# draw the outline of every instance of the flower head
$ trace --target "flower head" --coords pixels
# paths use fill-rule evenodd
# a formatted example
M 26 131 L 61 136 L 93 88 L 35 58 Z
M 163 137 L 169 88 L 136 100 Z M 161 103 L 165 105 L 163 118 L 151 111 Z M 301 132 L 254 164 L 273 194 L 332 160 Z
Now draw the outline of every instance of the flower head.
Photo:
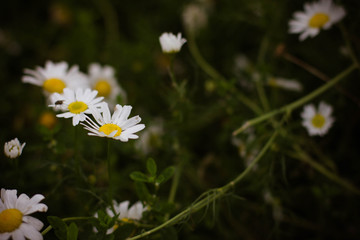
M 21 194 L 18 198 L 17 195 L 17 190 L 6 190 L 2 188 L 1 190 L 0 211 L 0 239 L 5 240 L 9 239 L 10 237 L 13 239 L 23 239 L 42 240 L 43 238 L 40 232 L 39 232 L 43 226 L 42 222 L 35 218 L 28 215 L 36 212 L 46 212 L 48 208 L 45 204 L 38 203 L 44 199 L 44 196 L 40 194 L 37 194 L 30 198 L 25 194 Z
M 52 104 L 48 106 L 65 111 L 65 113 L 57 114 L 56 117 L 72 118 L 72 123 L 75 127 L 81 121 L 85 121 L 85 114 L 92 114 L 91 109 L 96 108 L 100 108 L 103 97 L 96 97 L 98 92 L 96 90 L 84 89 L 79 88 L 75 90 L 64 88 L 63 94 L 55 93 L 50 96 Z
M 38 67 L 34 70 L 29 69 L 25 69 L 24 71 L 26 75 L 21 78 L 24 83 L 30 83 L 39 86 L 43 88 L 45 94 L 48 95 L 56 92 L 61 94 L 65 88 L 69 88 L 73 89 L 80 88 L 84 88 L 88 87 L 88 81 L 85 75 L 79 71 L 78 66 L 72 66 L 69 70 L 66 62 L 53 63 L 52 61 L 47 61 L 44 68 Z
M 310 136 L 318 135 L 322 136 L 327 133 L 329 129 L 332 125 L 334 121 L 334 119 L 331 115 L 332 111 L 332 107 L 324 102 L 320 102 L 319 106 L 317 111 L 313 104 L 307 105 L 304 108 L 303 112 L 301 114 L 302 119 L 303 117 L 302 125 L 307 128 L 308 132 Z
M 129 223 L 136 221 L 138 221 L 142 218 L 143 212 L 147 211 L 147 207 L 143 207 L 145 206 L 139 201 L 135 203 L 129 208 L 129 201 L 124 201 L 120 203 L 117 203 L 114 199 L 113 204 L 113 206 L 114 212 L 111 207 L 106 207 L 106 212 L 109 216 L 113 218 L 115 215 L 119 215 L 118 218 L 119 221 Z M 107 234 L 111 234 L 113 232 L 117 229 L 119 225 L 116 223 L 113 227 L 107 230 Z M 97 213 L 95 213 L 95 217 L 97 217 Z
M 182 38 L 180 32 L 176 37 L 174 34 L 170 33 L 163 33 L 159 38 L 162 50 L 165 53 L 175 53 L 179 52 L 182 46 L 186 41 L 186 39 Z
M 86 124 L 81 124 L 89 131 L 88 135 L 104 137 L 112 138 L 126 143 L 130 139 L 136 139 L 139 137 L 133 133 L 135 133 L 145 128 L 145 124 L 138 124 L 141 120 L 140 116 L 135 116 L 129 119 L 128 118 L 130 114 L 132 107 L 127 105 L 123 106 L 118 104 L 115 106 L 115 110 L 112 116 L 111 116 L 108 104 L 104 102 L 101 107 L 101 111 L 97 109 L 92 109 L 92 113 L 97 123 L 96 123 L 89 118 L 85 120 Z
M 206 26 L 208 21 L 208 16 L 207 9 L 200 4 L 196 3 L 192 3 L 187 5 L 186 5 L 182 13 L 182 20 L 186 28 L 190 31 L 194 33 L 195 33 L 200 29 Z
M 307 3 L 304 6 L 304 12 L 294 12 L 294 19 L 289 22 L 289 33 L 301 33 L 299 39 L 302 41 L 308 37 L 314 37 L 319 33 L 321 29 L 325 30 L 330 28 L 334 24 L 341 20 L 345 15 L 346 13 L 343 7 L 332 4 L 332 0 L 320 0 L 319 2 Z
M 7 157 L 11 158 L 15 158 L 19 157 L 22 153 L 22 151 L 26 143 L 23 143 L 22 146 L 17 138 L 16 138 L 10 141 L 5 143 L 4 148 L 4 152 Z
M 124 90 L 120 86 L 117 81 L 115 77 L 115 73 L 113 68 L 109 66 L 105 66 L 101 67 L 102 66 L 96 63 L 89 64 L 88 76 L 92 89 L 97 90 L 99 96 L 103 96 L 110 106 L 115 106 L 117 98 L 119 94 L 124 102 L 126 99 L 126 94 Z

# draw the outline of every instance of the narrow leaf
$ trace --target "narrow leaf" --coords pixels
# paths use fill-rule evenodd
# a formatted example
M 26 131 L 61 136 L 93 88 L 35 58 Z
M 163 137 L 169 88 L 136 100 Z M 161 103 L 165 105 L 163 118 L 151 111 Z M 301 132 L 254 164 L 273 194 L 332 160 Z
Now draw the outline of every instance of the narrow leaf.
M 147 161 L 146 166 L 147 164 L 147 169 L 151 176 L 156 176 L 157 168 L 157 166 L 155 160 L 151 158 L 150 157 Z

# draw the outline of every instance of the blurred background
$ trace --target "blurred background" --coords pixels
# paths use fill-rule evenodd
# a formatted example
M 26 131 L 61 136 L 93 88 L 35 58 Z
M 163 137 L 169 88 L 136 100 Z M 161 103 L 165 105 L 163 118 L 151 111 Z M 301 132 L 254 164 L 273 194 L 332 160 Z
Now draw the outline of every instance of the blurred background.
M 231 133 L 245 121 L 258 116 L 238 97 L 239 93 L 252 100 L 264 113 L 256 88 L 257 73 L 263 76 L 261 84 L 269 100 L 269 109 L 276 109 L 301 97 L 325 83 L 289 59 L 290 55 L 316 68 L 331 78 L 352 64 L 340 28 L 335 26 L 313 38 L 300 42 L 297 34 L 288 34 L 288 23 L 294 12 L 303 10 L 304 1 L 231 0 L 165 1 L 119 1 L 113 0 L 69 1 L 13 1 L 3 2 L 0 8 L 0 81 L 1 86 L 0 109 L 0 138 L 2 144 L 16 137 L 26 144 L 23 154 L 18 160 L 18 166 L 4 156 L 0 157 L 0 186 L 30 195 L 41 193 L 47 198 L 43 201 L 50 207 L 47 213 L 36 215 L 47 225 L 46 214 L 60 217 L 91 216 L 106 205 L 96 197 L 107 187 L 106 158 L 106 140 L 88 136 L 81 126 L 73 127 L 69 119 L 55 119 L 49 126 L 41 121 L 44 113 L 52 113 L 39 87 L 21 82 L 25 68 L 33 69 L 49 60 L 56 62 L 65 61 L 71 66 L 78 65 L 81 71 L 87 72 L 89 64 L 95 62 L 114 67 L 118 81 L 127 94 L 126 104 L 133 105 L 132 116 L 140 115 L 147 128 L 153 130 L 144 147 L 135 140 L 126 143 L 112 142 L 112 158 L 115 174 L 115 196 L 118 202 L 128 200 L 133 203 L 139 199 L 129 175 L 132 171 L 145 171 L 146 158 L 154 157 L 159 169 L 182 164 L 181 180 L 171 214 L 177 214 L 208 189 L 220 187 L 233 179 L 251 162 L 273 132 L 271 124 L 264 122 L 234 138 Z M 300 108 L 294 111 L 283 127 L 281 136 L 252 172 L 226 196 L 204 210 L 192 215 L 179 225 L 155 235 L 151 239 L 360 239 L 359 194 L 348 190 L 317 171 L 308 164 L 293 157 L 296 146 L 333 173 L 356 186 L 360 185 L 359 169 L 360 101 L 359 71 L 355 71 L 340 84 L 342 91 L 335 87 L 313 100 L 316 105 L 322 100 L 334 107 L 335 124 L 324 137 L 310 137 L 301 125 Z M 181 33 L 188 41 L 173 61 L 174 73 L 182 88 L 178 91 L 172 87 L 168 72 L 169 60 L 161 51 L 158 37 L 164 32 Z M 360 2 L 355 0 L 335 1 L 346 9 L 347 14 L 342 23 L 357 57 L 360 50 Z M 272 77 L 294 79 L 302 85 L 302 91 L 290 91 L 272 86 L 265 80 Z M 222 75 L 224 79 L 216 79 L 205 72 L 191 46 L 195 46 L 206 62 Z M 80 152 L 84 179 L 78 179 L 71 162 L 76 152 Z M 80 233 L 79 239 L 92 239 L 92 225 L 79 223 Z M 172 180 L 162 185 L 157 195 L 163 201 L 167 200 Z M 144 221 L 158 225 L 163 219 L 150 214 Z M 193 22 L 187 12 L 192 6 L 199 9 Z M 44 239 L 55 239 L 54 233 L 48 233 Z

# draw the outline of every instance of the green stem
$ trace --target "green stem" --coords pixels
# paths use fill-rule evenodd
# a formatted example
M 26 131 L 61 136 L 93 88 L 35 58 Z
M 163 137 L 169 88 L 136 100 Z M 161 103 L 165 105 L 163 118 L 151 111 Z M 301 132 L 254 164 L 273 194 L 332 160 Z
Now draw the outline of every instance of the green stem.
M 347 189 L 357 194 L 360 194 L 360 190 L 353 185 L 349 182 L 345 180 L 333 173 L 325 167 L 313 159 L 301 149 L 301 147 L 296 145 L 294 148 L 297 151 L 293 153 L 288 154 L 292 157 L 308 164 L 316 170 L 331 180 L 342 186 Z
M 108 194 L 110 206 L 112 207 L 112 199 L 113 194 L 112 193 L 113 189 L 112 188 L 112 182 L 111 159 L 110 149 L 111 147 L 111 140 L 109 137 L 107 140 L 107 165 L 109 186 L 108 187 Z
M 246 121 L 240 128 L 236 129 L 233 133 L 233 135 L 236 135 L 240 133 L 244 130 L 251 126 L 255 125 L 272 117 L 280 113 L 286 112 L 290 112 L 294 109 L 301 106 L 324 92 L 333 86 L 348 75 L 354 70 L 357 68 L 357 64 L 353 64 L 328 82 L 307 95 L 289 104 L 262 115 L 256 118 Z
M 133 240 L 142 238 L 151 235 L 151 234 L 160 230 L 164 228 L 175 224 L 187 217 L 188 215 L 198 211 L 223 196 L 238 183 L 244 178 L 259 161 L 267 151 L 271 145 L 274 141 L 277 135 L 277 131 L 275 131 L 271 137 L 251 164 L 239 175 L 233 180 L 227 184 L 222 187 L 208 191 L 207 193 L 203 194 L 203 196 L 207 195 L 206 197 L 194 203 L 189 207 L 172 218 L 160 225 L 156 227 L 138 235 L 127 239 L 128 240 Z
M 256 81 L 256 88 L 261 102 L 265 111 L 269 111 L 270 109 L 269 102 L 267 97 L 265 93 L 263 82 L 264 82 L 264 74 L 261 68 L 261 78 Z M 266 52 L 268 48 L 268 41 L 267 37 L 264 37 L 261 43 L 259 52 L 258 57 L 257 63 L 258 67 L 262 68 L 263 64 L 264 64 Z
M 63 218 L 62 221 L 66 222 L 67 221 L 85 220 L 93 219 L 95 217 L 71 217 L 67 218 Z M 52 228 L 52 226 L 50 225 L 40 233 L 43 235 L 47 234 Z
M 196 43 L 194 35 L 191 31 L 187 31 L 188 40 L 188 44 L 190 52 L 194 58 L 197 63 L 203 71 L 215 80 L 222 81 L 227 81 L 225 77 L 224 77 L 217 71 L 204 59 L 199 50 Z M 261 109 L 249 98 L 239 92 L 235 93 L 238 99 L 246 106 L 257 114 L 258 114 L 262 113 Z
M 359 61 L 356 56 L 352 47 L 346 30 L 343 24 L 341 23 L 340 22 L 339 26 L 346 45 L 346 47 L 349 52 L 351 58 L 353 62 L 354 63 L 356 64 L 359 69 L 360 69 L 360 65 Z
M 180 179 L 183 166 L 183 161 L 181 161 L 178 165 L 175 170 L 175 173 L 173 179 L 172 184 L 169 195 L 168 200 L 169 203 L 173 203 L 175 199 L 176 194 Z M 168 220 L 170 215 L 168 214 L 165 215 L 165 220 Z

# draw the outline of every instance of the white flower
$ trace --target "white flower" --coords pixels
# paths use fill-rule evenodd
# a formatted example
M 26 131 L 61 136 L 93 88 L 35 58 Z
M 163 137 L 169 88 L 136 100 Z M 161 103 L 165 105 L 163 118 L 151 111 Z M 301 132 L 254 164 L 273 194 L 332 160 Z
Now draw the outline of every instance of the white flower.
M 298 91 L 296 92 L 302 91 L 302 84 L 295 80 L 282 78 L 276 77 L 272 77 L 268 79 L 268 85 L 270 86 L 277 87 L 292 91 Z
M 108 104 L 104 102 L 102 105 L 102 113 L 97 109 L 92 109 L 92 113 L 97 123 L 88 118 L 84 121 L 88 124 L 82 124 L 86 130 L 90 131 L 88 135 L 104 137 L 112 138 L 126 143 L 130 139 L 136 139 L 139 137 L 133 133 L 135 133 L 145 128 L 145 124 L 138 124 L 141 120 L 140 116 L 136 116 L 129 119 L 128 118 L 130 114 L 132 107 L 127 105 L 123 106 L 118 104 L 115 106 L 115 110 L 112 116 L 111 116 Z
M 206 8 L 205 8 L 200 4 L 195 3 L 191 3 L 191 4 L 186 5 L 182 13 L 182 20 L 186 28 L 190 31 L 194 33 L 195 33 L 200 29 L 206 26 L 208 21 L 208 14 Z
M 103 96 L 110 106 L 114 107 L 117 101 L 117 97 L 120 95 L 124 103 L 126 100 L 126 95 L 125 91 L 121 88 L 116 79 L 114 69 L 110 66 L 106 66 L 100 67 L 102 66 L 96 63 L 93 63 L 89 65 L 88 75 L 90 84 L 93 89 L 98 91 L 98 96 Z
M 321 29 L 328 29 L 334 24 L 341 20 L 345 15 L 346 13 L 343 7 L 332 4 L 332 0 L 320 0 L 319 2 L 307 3 L 304 6 L 305 12 L 294 12 L 294 19 L 289 22 L 289 33 L 301 33 L 299 39 L 302 41 L 308 37 L 314 37 L 319 33 Z
M 302 125 L 307 128 L 308 132 L 310 136 L 318 135 L 322 136 L 327 133 L 329 129 L 332 125 L 334 121 L 334 119 L 331 115 L 332 111 L 332 107 L 324 102 L 320 102 L 319 106 L 317 111 L 313 104 L 307 105 L 304 108 L 303 112 L 301 114 L 302 119 L 303 117 Z
M 19 157 L 22 153 L 22 151 L 26 143 L 23 143 L 22 146 L 17 138 L 16 138 L 10 141 L 5 143 L 4 148 L 4 152 L 7 157 L 11 158 L 15 158 Z
M 96 97 L 98 92 L 95 90 L 77 88 L 75 91 L 71 89 L 66 88 L 63 90 L 63 94 L 55 93 L 50 96 L 50 101 L 51 99 L 52 104 L 48 106 L 67 112 L 55 115 L 58 117 L 72 118 L 72 123 L 75 127 L 81 121 L 85 121 L 86 115 L 84 114 L 90 114 L 92 113 L 90 109 L 96 108 L 100 108 L 103 97 Z
M 176 37 L 174 34 L 170 33 L 163 33 L 159 38 L 162 50 L 165 53 L 175 53 L 179 52 L 182 46 L 186 41 L 186 39 L 182 38 L 180 32 Z
M 34 195 L 31 199 L 25 194 L 21 194 L 18 198 L 17 195 L 17 190 L 6 190 L 2 188 L 1 190 L 0 211 L 0 240 L 6 240 L 10 238 L 10 237 L 14 240 L 28 239 L 35 240 L 42 240 L 43 237 L 39 231 L 40 231 L 44 224 L 39 220 L 28 215 L 36 212 L 46 212 L 48 208 L 45 204 L 38 203 L 44 199 L 44 196 L 39 194 Z
M 119 204 L 114 200 L 113 203 L 113 211 L 111 207 L 106 207 L 106 212 L 112 219 L 115 215 L 119 215 L 118 218 L 119 221 L 129 223 L 136 221 L 138 221 L 142 218 L 143 212 L 147 211 L 147 207 L 143 207 L 145 206 L 139 201 L 134 204 L 129 208 L 129 201 L 124 201 Z M 111 234 L 113 232 L 117 229 L 119 225 L 116 223 L 113 227 L 107 230 L 107 234 Z M 97 213 L 95 213 L 94 217 L 98 217 Z M 95 233 L 98 230 L 94 229 Z
M 22 77 L 22 81 L 25 83 L 30 83 L 42 87 L 46 95 L 57 92 L 58 93 L 62 93 L 64 88 L 69 88 L 74 89 L 81 88 L 85 88 L 89 87 L 87 78 L 84 74 L 79 71 L 78 66 L 73 66 L 68 70 L 68 64 L 65 62 L 54 63 L 50 61 L 46 61 L 45 68 L 40 67 L 36 67 L 36 70 L 26 69 L 24 70 L 25 74 L 29 74 Z

